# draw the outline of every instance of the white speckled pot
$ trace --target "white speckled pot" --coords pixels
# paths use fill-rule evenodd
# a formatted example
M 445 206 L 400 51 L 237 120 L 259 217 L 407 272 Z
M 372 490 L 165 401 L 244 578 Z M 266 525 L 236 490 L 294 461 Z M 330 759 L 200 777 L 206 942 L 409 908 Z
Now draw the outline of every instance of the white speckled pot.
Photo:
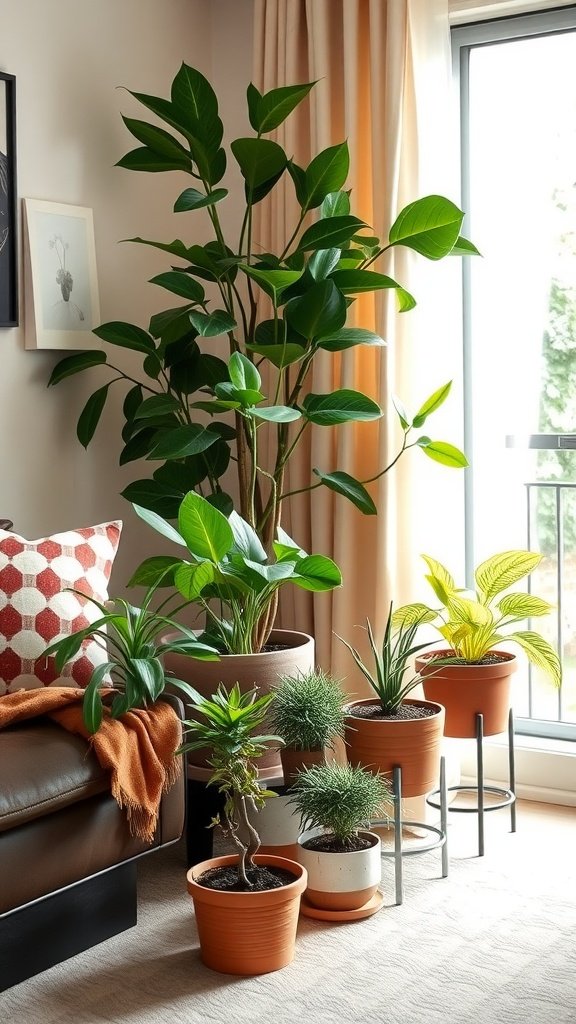
M 308 840 L 323 833 L 322 829 L 309 829 L 298 838 L 298 861 L 306 868 L 308 875 L 307 901 L 318 908 L 338 911 L 355 910 L 365 905 L 374 895 L 381 880 L 381 842 L 379 836 L 369 831 L 363 831 L 359 833 L 362 837 L 371 840 L 372 844 L 368 849 L 347 853 L 324 852 L 306 849 L 303 844 Z

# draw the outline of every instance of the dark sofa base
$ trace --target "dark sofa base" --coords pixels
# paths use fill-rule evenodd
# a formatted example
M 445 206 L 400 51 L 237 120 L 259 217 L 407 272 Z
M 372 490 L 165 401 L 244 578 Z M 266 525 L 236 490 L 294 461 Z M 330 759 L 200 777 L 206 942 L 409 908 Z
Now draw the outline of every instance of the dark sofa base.
M 21 982 L 135 925 L 137 920 L 136 878 L 137 866 L 134 860 L 75 884 L 0 917 L 0 992 Z

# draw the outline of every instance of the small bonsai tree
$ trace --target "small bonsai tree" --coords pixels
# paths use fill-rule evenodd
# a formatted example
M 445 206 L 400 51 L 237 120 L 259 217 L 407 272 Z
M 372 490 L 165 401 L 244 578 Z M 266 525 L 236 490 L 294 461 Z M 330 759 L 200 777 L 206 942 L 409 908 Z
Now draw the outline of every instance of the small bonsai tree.
M 259 834 L 250 819 L 250 813 L 259 810 L 268 798 L 276 796 L 273 792 L 261 788 L 258 783 L 258 769 L 255 763 L 264 752 L 269 741 L 282 742 L 280 737 L 254 733 L 262 724 L 275 694 L 269 693 L 257 698 L 255 689 L 244 694 L 237 683 L 229 692 L 221 685 L 211 700 L 202 700 L 191 709 L 202 717 L 198 720 L 188 720 L 184 724 L 192 739 L 185 742 L 178 752 L 183 753 L 208 745 L 214 750 L 209 762 L 213 770 L 209 781 L 225 798 L 222 813 L 212 821 L 212 826 L 218 826 L 232 840 L 239 852 L 238 875 L 243 888 L 252 889 L 257 868 L 254 859 L 260 845 Z
M 343 707 L 346 699 L 338 681 L 321 670 L 315 669 L 308 672 L 283 677 L 274 690 L 275 697 L 270 716 L 273 728 L 282 738 L 286 746 L 294 749 L 310 751 L 333 747 L 335 739 L 344 735 L 345 714 Z
M 385 804 L 390 795 L 389 784 L 382 776 L 368 772 L 358 766 L 342 765 L 335 763 L 311 766 L 301 772 L 294 787 L 294 796 L 292 802 L 301 816 L 303 828 L 322 828 L 329 834 L 322 837 L 323 849 L 328 842 L 332 852 L 347 852 L 360 849 L 364 844 L 358 832 L 363 828 L 367 828 L 373 819 L 383 814 Z

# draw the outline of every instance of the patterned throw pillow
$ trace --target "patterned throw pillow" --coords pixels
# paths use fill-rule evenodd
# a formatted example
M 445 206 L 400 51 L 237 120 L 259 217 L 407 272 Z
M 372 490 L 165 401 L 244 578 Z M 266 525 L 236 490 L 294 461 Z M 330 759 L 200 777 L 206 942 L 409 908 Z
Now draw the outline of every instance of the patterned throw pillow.
M 98 607 L 65 589 L 72 588 L 103 603 L 108 597 L 107 587 L 123 524 L 117 521 L 77 530 L 69 531 L 30 542 L 12 532 L 0 530 L 0 694 L 52 684 L 86 687 L 95 666 L 106 660 L 106 652 L 90 638 L 74 660 L 66 665 L 62 676 L 57 675 L 53 658 L 42 658 L 43 652 L 54 640 L 69 635 L 100 617 Z

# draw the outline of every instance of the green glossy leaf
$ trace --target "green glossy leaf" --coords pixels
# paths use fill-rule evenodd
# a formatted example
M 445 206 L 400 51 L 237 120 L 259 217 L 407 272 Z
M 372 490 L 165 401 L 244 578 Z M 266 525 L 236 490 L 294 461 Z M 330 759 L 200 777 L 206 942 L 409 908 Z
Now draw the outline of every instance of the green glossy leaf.
M 442 258 L 450 253 L 458 239 L 463 217 L 462 211 L 449 200 L 441 196 L 431 195 L 415 201 L 402 210 L 390 231 L 389 240 L 391 245 L 402 245 L 412 249 L 428 258 L 436 260 Z
M 151 460 L 175 459 L 198 454 L 204 451 L 219 440 L 218 434 L 199 424 L 189 424 L 166 431 L 159 436 L 157 441 L 152 448 L 148 456 Z
M 105 663 L 97 668 L 85 690 L 83 698 L 83 722 L 88 732 L 92 734 L 96 732 L 100 727 L 103 716 L 103 705 L 99 690 L 101 683 L 100 676 L 105 674 L 112 667 L 111 663 Z
M 279 270 L 261 270 L 242 264 L 238 268 L 258 284 L 266 294 L 270 296 L 276 303 L 278 296 L 287 288 L 300 279 L 302 275 L 302 271 Z
M 401 400 L 397 396 L 393 395 L 392 398 L 392 402 L 399 419 L 402 429 L 406 431 L 410 428 L 411 424 L 406 410 Z
M 190 157 L 183 156 L 179 157 L 165 157 L 145 147 L 140 147 L 129 152 L 117 162 L 116 166 L 134 171 L 148 172 L 152 173 L 177 170 L 190 171 L 191 162 Z
M 177 239 L 172 242 L 168 243 L 157 242 L 152 240 L 148 240 L 140 237 L 132 237 L 134 238 L 123 239 L 123 241 L 141 244 L 153 247 L 176 256 L 183 259 L 188 259 L 188 249 L 181 240 Z
M 350 200 L 349 193 L 345 191 L 330 192 L 322 202 L 321 209 L 321 214 L 322 218 L 338 216 L 346 216 L 350 214 Z
M 305 350 L 303 346 L 288 343 L 284 345 L 280 344 L 247 344 L 246 347 L 248 351 L 261 355 L 267 359 L 278 368 L 281 368 L 293 364 L 301 359 Z
M 337 248 L 321 249 L 314 251 L 308 262 L 308 269 L 313 278 L 318 281 L 326 279 L 332 272 L 337 265 L 341 255 L 341 251 L 338 247 Z
M 472 242 L 461 236 L 459 236 L 449 255 L 456 255 L 460 256 L 469 255 L 482 255 L 477 248 Z
M 201 284 L 189 275 L 185 273 L 176 271 L 170 271 L 154 276 L 150 282 L 166 289 L 175 294 L 195 302 L 202 303 L 205 297 L 204 289 Z
M 317 339 L 317 346 L 328 351 L 341 351 L 358 345 L 383 346 L 387 344 L 380 336 L 369 330 L 360 328 L 343 328 L 338 331 L 333 332 L 328 336 Z
M 267 406 L 269 407 L 255 408 L 251 411 L 252 415 L 260 419 L 277 423 L 286 423 L 293 422 L 301 418 L 302 414 L 299 410 L 291 407 L 283 406 Z
M 340 586 L 342 582 L 341 572 L 333 560 L 322 555 L 310 555 L 296 563 L 296 576 L 294 581 L 300 588 L 315 592 L 328 591 Z
M 122 115 L 122 119 L 128 129 L 138 141 L 160 156 L 179 161 L 183 159 L 189 164 L 190 156 L 181 143 L 164 130 L 156 126 L 140 120 L 136 120 Z
M 446 442 L 432 440 L 421 448 L 429 458 L 449 467 L 456 468 L 466 468 L 469 464 L 465 454 L 460 450 L 454 446 Z
M 251 102 L 249 97 L 249 112 L 254 115 L 254 119 L 250 118 L 252 127 L 259 133 L 266 133 L 275 130 L 303 100 L 308 94 L 315 83 L 306 83 L 300 85 L 279 87 L 259 96 L 257 102 L 252 104 L 253 110 L 250 110 Z
M 353 294 L 376 291 L 381 289 L 398 288 L 398 284 L 391 278 L 385 275 L 375 272 L 367 270 L 335 270 L 332 274 L 332 279 L 339 289 L 345 294 Z
M 142 387 L 139 385 L 134 385 L 126 394 L 123 404 L 123 413 L 127 421 L 131 421 L 142 402 L 143 396 Z
M 318 281 L 303 295 L 290 300 L 285 307 L 285 317 L 289 324 L 303 337 L 308 339 L 325 336 L 342 328 L 346 320 L 347 308 L 344 297 L 331 280 L 327 279 L 323 281 Z
M 305 209 L 309 210 L 319 207 L 329 194 L 339 191 L 345 182 L 349 171 L 349 154 L 347 142 L 343 142 L 324 150 L 312 159 L 305 172 Z
M 238 163 L 248 189 L 252 190 L 263 184 L 283 171 L 286 166 L 287 158 L 281 146 L 271 140 L 250 138 L 240 138 L 231 142 L 230 147 Z
M 375 503 L 363 484 L 350 475 L 342 471 L 336 471 L 329 473 L 324 473 L 315 467 L 313 471 L 329 489 L 347 498 L 362 512 L 367 515 L 377 515 L 377 509 Z
M 302 406 L 304 414 L 308 420 L 319 425 L 329 426 L 354 421 L 368 421 L 379 419 L 383 414 L 378 404 L 362 393 L 347 389 L 341 389 L 326 395 L 311 393 L 305 396 Z
M 215 337 L 233 330 L 236 326 L 235 320 L 224 310 L 216 310 L 210 314 L 206 314 L 196 310 L 190 310 L 189 315 L 190 320 L 198 334 L 204 337 Z
M 258 130 L 258 105 L 262 97 L 262 93 L 255 87 L 253 83 L 249 83 L 246 94 L 249 118 L 251 126 L 257 133 Z
M 223 200 L 228 194 L 228 190 L 224 188 L 219 188 L 207 193 L 203 193 L 193 188 L 187 188 L 179 196 L 174 205 L 174 212 L 188 212 L 206 207 L 212 206 Z
M 255 530 L 243 518 L 233 511 L 228 519 L 234 538 L 234 549 L 247 559 L 260 563 L 266 562 L 267 558 L 266 552 Z
M 451 390 L 452 382 L 449 381 L 434 392 L 422 405 L 414 417 L 412 422 L 414 427 L 418 428 L 422 426 L 429 415 L 437 410 L 443 404 Z
M 215 393 L 218 399 L 222 399 L 232 403 L 236 403 L 236 407 L 242 407 L 247 408 L 256 405 L 264 400 L 265 396 L 259 391 L 252 389 L 242 389 L 238 388 L 231 382 L 225 382 L 215 386 Z M 196 407 L 201 407 L 199 403 L 195 403 Z
M 182 499 L 188 488 L 176 489 L 160 481 L 143 479 L 131 482 L 121 493 L 123 497 L 131 503 L 140 505 L 151 510 L 166 519 L 175 519 Z
M 228 369 L 230 380 L 236 389 L 243 391 L 250 390 L 259 391 L 261 383 L 261 377 L 257 369 L 251 361 L 241 353 L 235 352 L 231 357 L 228 364 Z
M 207 79 L 196 69 L 183 62 L 173 81 L 171 89 L 171 97 L 173 108 L 183 119 L 184 124 L 196 131 L 198 126 L 212 122 L 218 115 L 218 103 L 216 94 Z
M 181 563 L 181 559 L 163 555 L 146 558 L 135 571 L 127 583 L 128 587 L 140 586 L 151 587 L 168 587 L 174 585 L 174 571 Z
M 364 223 L 355 216 L 336 216 L 321 220 L 311 225 L 302 235 L 297 247 L 298 251 L 304 251 L 342 247 Z
M 156 513 L 137 504 L 133 504 L 134 511 L 140 518 L 162 536 L 177 544 L 185 547 L 186 543 L 180 533 L 160 516 Z
M 205 499 L 193 492 L 189 492 L 185 497 L 180 508 L 178 520 L 179 529 L 191 553 L 198 558 L 207 559 L 217 564 L 230 550 L 234 541 L 233 531 L 225 516 L 214 507 Z
M 119 347 L 138 351 L 146 354 L 155 352 L 154 341 L 146 331 L 134 325 L 123 322 L 110 322 L 101 325 L 92 332 L 104 341 Z
M 97 365 L 105 364 L 108 358 L 102 350 L 91 350 L 84 352 L 75 354 L 64 358 L 57 363 L 53 369 L 48 382 L 48 386 L 55 385 L 67 377 L 83 371 Z
M 191 308 L 190 304 L 165 310 L 153 315 L 150 320 L 149 329 L 154 338 L 161 338 L 164 345 L 167 345 L 179 340 L 192 331 L 188 314 Z
M 107 384 L 99 389 L 90 396 L 85 405 L 79 417 L 77 425 L 77 437 L 85 449 L 91 441 L 102 414 L 106 401 L 110 384 Z
M 145 419 L 172 412 L 181 408 L 181 404 L 174 396 L 167 394 L 158 394 L 145 399 L 134 413 L 134 419 L 137 420 Z
M 119 464 L 124 465 L 146 456 L 155 442 L 157 431 L 151 427 L 146 427 L 133 436 L 126 444 L 119 457 Z

